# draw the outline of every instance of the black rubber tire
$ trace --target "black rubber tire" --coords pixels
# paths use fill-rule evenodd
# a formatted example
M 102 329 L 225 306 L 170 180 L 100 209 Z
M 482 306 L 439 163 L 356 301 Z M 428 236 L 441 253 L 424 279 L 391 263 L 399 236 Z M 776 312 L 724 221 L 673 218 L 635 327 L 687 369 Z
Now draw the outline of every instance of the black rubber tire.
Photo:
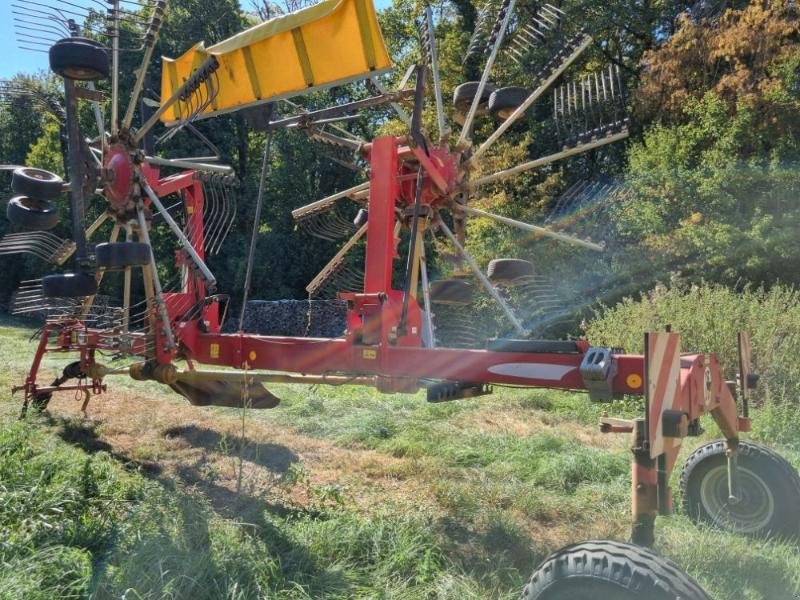
M 468 282 L 458 279 L 446 279 L 431 282 L 430 287 L 430 299 L 432 303 L 456 305 L 463 305 L 470 304 L 473 299 L 473 288 Z
M 107 49 L 96 41 L 80 37 L 62 38 L 49 49 L 49 59 L 51 70 L 63 77 L 75 80 L 90 81 L 107 78 L 109 74 L 109 58 Z
M 474 99 L 479 87 L 479 82 L 466 82 L 456 87 L 454 91 L 453 102 L 454 107 L 458 110 L 464 112 L 468 111 Z M 494 85 L 487 82 L 484 88 L 481 101 L 483 103 L 488 102 L 491 95 L 496 89 Z
M 45 276 L 42 280 L 42 284 L 43 292 L 45 297 L 67 297 L 72 298 L 89 296 L 97 293 L 97 283 L 94 275 L 83 272 L 73 273 L 57 274 Z
M 511 283 L 520 278 L 532 276 L 535 274 L 533 264 L 528 261 L 520 259 L 501 258 L 492 260 L 487 267 L 487 276 L 492 283 L 497 284 L 504 284 Z
M 522 595 L 523 600 L 710 600 L 698 583 L 671 561 L 658 555 L 647 549 L 630 543 L 602 540 L 584 542 L 568 546 L 552 554 L 544 560 L 533 574 Z
M 42 200 L 54 200 L 62 193 L 64 182 L 58 175 L 45 170 L 34 168 L 23 167 L 14 170 L 12 176 L 12 190 L 16 195 L 25 196 Z
M 727 459 L 725 453 L 726 445 L 724 441 L 718 440 L 701 446 L 687 459 L 680 478 L 683 509 L 688 516 L 697 522 L 709 523 L 722 529 L 760 538 L 797 538 L 800 534 L 800 477 L 796 469 L 782 457 L 767 447 L 751 442 L 740 441 L 737 460 L 739 472 L 740 503 L 730 506 L 727 501 Z
M 53 206 L 50 202 L 25 196 L 17 196 L 10 199 L 7 206 L 6 212 L 8 220 L 15 225 L 26 229 L 42 231 L 51 229 L 57 225 L 59 221 L 59 214 L 57 208 Z
M 95 245 L 95 252 L 96 264 L 98 268 L 103 268 L 107 270 L 114 270 L 123 269 L 129 267 L 146 266 L 150 261 L 150 245 L 139 242 L 109 242 Z
M 488 112 L 493 116 L 506 119 L 527 99 L 531 92 L 525 88 L 517 87 L 506 87 L 495 90 L 490 96 L 488 102 Z

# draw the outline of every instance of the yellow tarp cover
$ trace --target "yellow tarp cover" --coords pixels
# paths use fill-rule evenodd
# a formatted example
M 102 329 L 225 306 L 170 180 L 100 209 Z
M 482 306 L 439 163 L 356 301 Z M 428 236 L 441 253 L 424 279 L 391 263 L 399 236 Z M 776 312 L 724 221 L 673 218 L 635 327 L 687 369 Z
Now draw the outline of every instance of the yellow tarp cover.
M 315 89 L 337 85 L 387 71 L 391 64 L 371 0 L 324 0 L 318 4 L 259 24 L 208 48 L 201 42 L 176 59 L 162 58 L 161 100 L 167 100 L 209 55 L 214 55 L 220 64 L 215 80 L 218 84 L 218 93 L 197 118 L 209 117 L 259 103 L 297 95 Z M 169 123 L 185 118 L 208 97 L 208 86 L 204 85 L 194 100 L 176 102 L 162 116 L 162 121 Z

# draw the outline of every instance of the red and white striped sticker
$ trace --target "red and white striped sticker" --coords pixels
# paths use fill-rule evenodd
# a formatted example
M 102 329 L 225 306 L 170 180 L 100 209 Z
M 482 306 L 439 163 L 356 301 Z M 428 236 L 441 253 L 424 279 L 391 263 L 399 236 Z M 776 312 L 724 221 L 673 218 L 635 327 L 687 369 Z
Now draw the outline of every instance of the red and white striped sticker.
M 666 450 L 663 432 L 663 415 L 665 410 L 677 409 L 679 401 L 680 353 L 679 333 L 659 332 L 646 333 L 647 352 L 646 359 L 647 391 L 648 397 L 650 454 L 651 458 L 655 458 Z

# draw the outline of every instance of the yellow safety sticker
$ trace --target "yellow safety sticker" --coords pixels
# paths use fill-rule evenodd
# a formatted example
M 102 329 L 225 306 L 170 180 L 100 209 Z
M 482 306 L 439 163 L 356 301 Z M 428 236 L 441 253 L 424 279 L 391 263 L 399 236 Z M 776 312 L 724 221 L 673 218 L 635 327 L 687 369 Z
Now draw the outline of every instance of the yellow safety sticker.
M 362 352 L 362 357 L 365 359 L 373 360 L 377 358 L 377 351 L 373 349 L 364 349 Z
M 211 344 L 210 345 L 210 358 L 216 359 L 219 358 L 219 354 L 220 348 L 219 344 L 213 343 Z

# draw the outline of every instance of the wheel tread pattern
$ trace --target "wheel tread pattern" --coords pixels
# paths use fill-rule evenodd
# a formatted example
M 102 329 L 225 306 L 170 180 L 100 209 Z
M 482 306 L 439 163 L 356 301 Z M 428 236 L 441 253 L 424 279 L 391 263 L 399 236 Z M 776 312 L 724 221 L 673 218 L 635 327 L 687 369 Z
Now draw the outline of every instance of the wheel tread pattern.
M 648 549 L 627 543 L 603 540 L 582 542 L 568 546 L 549 556 L 532 576 L 522 595 L 522 600 L 544 599 L 548 590 L 559 581 L 572 577 L 583 577 L 616 583 L 620 587 L 650 600 L 711 600 L 698 583 L 668 559 L 661 557 Z

